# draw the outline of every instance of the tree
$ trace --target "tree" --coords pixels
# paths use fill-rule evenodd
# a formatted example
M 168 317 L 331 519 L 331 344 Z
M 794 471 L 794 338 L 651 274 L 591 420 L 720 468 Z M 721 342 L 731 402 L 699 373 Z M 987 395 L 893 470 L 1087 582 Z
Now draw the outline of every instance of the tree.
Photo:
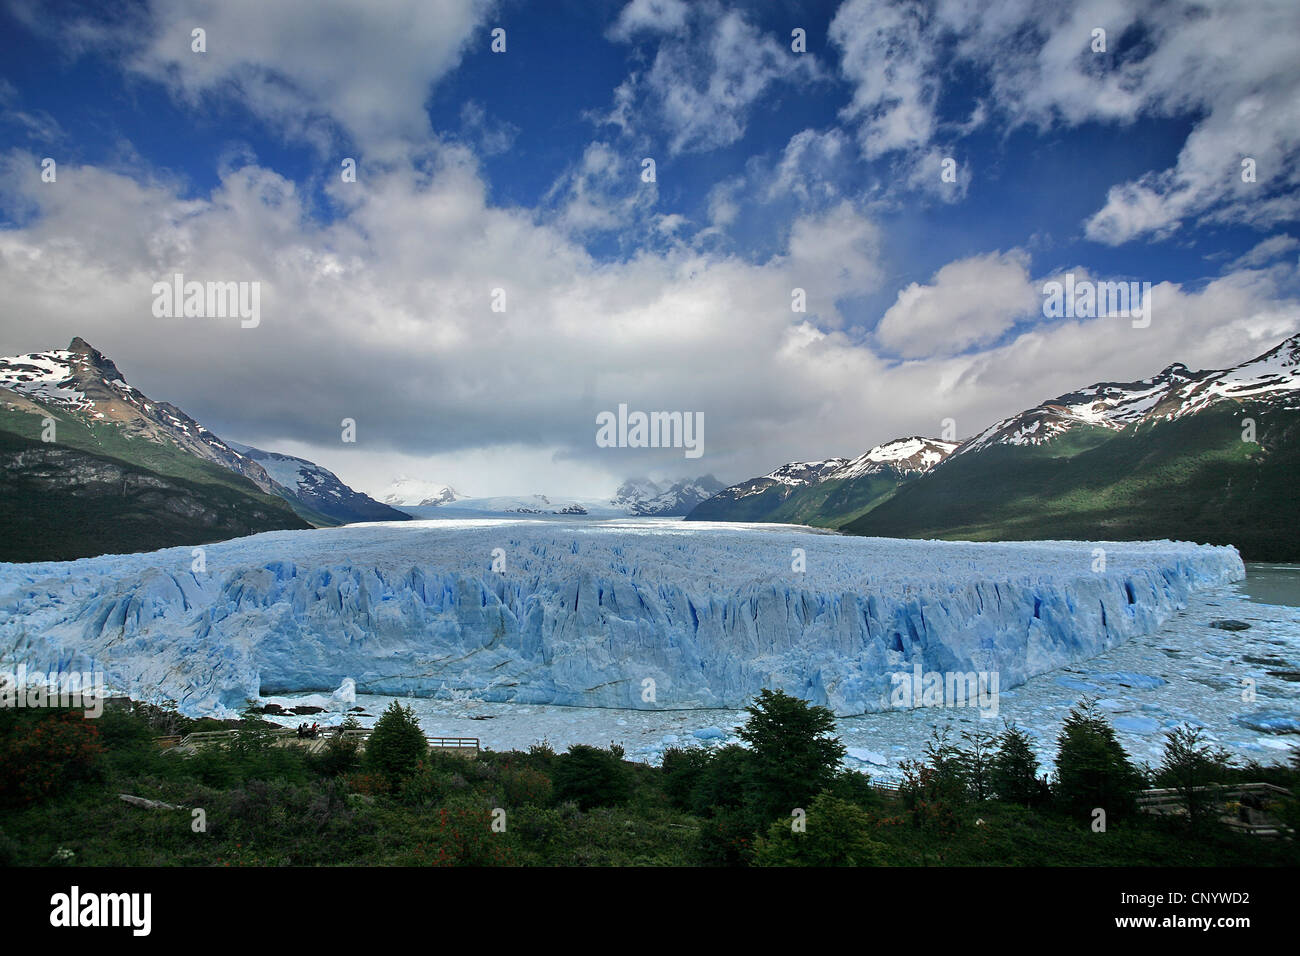
M 992 759 L 990 769 L 990 782 L 993 792 L 1000 800 L 1016 803 L 1029 807 L 1040 800 L 1042 793 L 1042 785 L 1038 778 L 1039 762 L 1033 751 L 1029 737 L 1015 725 L 1007 725 L 998 739 L 998 748 Z
M 913 825 L 923 830 L 946 831 L 954 829 L 957 824 L 956 808 L 967 798 L 968 774 L 959 751 L 948 742 L 948 731 L 935 728 L 923 751 L 926 759 L 922 761 L 907 760 L 899 764 L 904 776 L 899 785 L 900 797 Z
M 1203 739 L 1203 731 L 1199 728 L 1178 727 L 1167 734 L 1157 781 L 1161 785 L 1175 789 L 1180 795 L 1187 810 L 1189 826 L 1196 827 L 1212 816 L 1218 802 L 1214 787 L 1225 780 L 1229 767 L 1229 755 L 1224 749 L 1213 747 Z
M 873 866 L 882 863 L 883 846 L 869 837 L 872 824 L 870 816 L 856 805 L 823 792 L 813 800 L 807 809 L 801 832 L 794 829 L 792 816 L 773 822 L 766 835 L 758 841 L 754 861 L 757 866 Z
M 671 747 L 663 752 L 661 773 L 663 789 L 671 804 L 679 810 L 690 810 L 692 797 L 710 764 L 710 753 L 702 747 L 681 748 Z
M 1109 819 L 1119 819 L 1135 810 L 1137 791 L 1141 784 L 1141 777 L 1116 738 L 1113 728 L 1096 710 L 1095 699 L 1084 699 L 1070 711 L 1057 738 L 1058 750 L 1056 759 L 1057 777 L 1055 796 L 1065 810 L 1073 814 L 1090 816 L 1096 808 L 1104 809 Z
M 412 709 L 394 700 L 376 722 L 365 747 L 364 762 L 367 769 L 384 777 L 392 784 L 414 773 L 420 761 L 428 755 L 428 745 L 423 732 Z
M 956 749 L 956 756 L 964 770 L 965 781 L 968 793 L 980 802 L 990 799 L 993 795 L 991 778 L 992 772 L 992 760 L 994 756 L 997 737 L 988 731 L 977 730 L 972 732 L 962 732 L 961 738 L 967 746 Z
M 813 796 L 831 785 L 839 769 L 846 750 L 834 734 L 834 715 L 824 707 L 810 705 L 804 700 L 764 688 L 747 710 L 749 718 L 745 726 L 737 728 L 737 734 L 752 748 L 751 805 L 765 820 L 788 815 L 792 809 L 805 805 Z
M 767 820 L 755 818 L 749 804 L 749 790 L 753 778 L 752 767 L 754 758 L 751 751 L 731 743 L 707 754 L 707 760 L 691 791 L 689 810 L 700 815 L 715 815 L 722 811 L 733 811 L 749 820 L 751 832 Z
M 630 780 L 625 766 L 617 753 L 587 745 L 575 744 L 557 760 L 552 775 L 555 797 L 558 802 L 574 802 L 584 811 L 597 806 L 614 806 L 626 802 L 630 794 Z

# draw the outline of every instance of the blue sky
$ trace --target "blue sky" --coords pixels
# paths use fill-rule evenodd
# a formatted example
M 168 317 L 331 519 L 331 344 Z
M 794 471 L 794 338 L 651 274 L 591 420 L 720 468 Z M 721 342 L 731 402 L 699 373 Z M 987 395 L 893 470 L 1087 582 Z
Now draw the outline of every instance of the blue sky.
M 8 354 L 58 346 L 78 333 L 106 352 L 146 393 L 178 403 L 223 436 L 310 456 L 374 492 L 398 472 L 451 482 L 473 493 L 600 493 L 628 475 L 712 473 L 736 481 L 793 459 L 851 455 L 901 434 L 935 434 L 948 416 L 968 435 L 1000 416 L 1095 380 L 1148 376 L 1173 360 L 1212 367 L 1245 359 L 1299 328 L 1296 273 L 1300 231 L 1299 8 L 1288 2 L 1169 3 L 861 0 L 827 3 L 622 2 L 482 3 L 475 0 L 46 4 L 0 3 L 0 237 L 9 303 L 0 322 L 0 345 Z M 161 326 L 148 308 L 150 280 L 176 273 L 263 283 L 268 317 L 256 330 L 201 319 Z M 595 447 L 593 414 L 618 405 L 705 412 L 706 456 Z M 1041 285 L 1064 273 L 1153 284 L 1153 324 L 1044 318 Z M 338 420 L 361 422 L 357 446 L 338 444 Z M 495 287 L 511 295 L 504 316 L 484 306 Z M 357 159 L 358 183 L 340 182 L 341 158 Z M 807 313 L 790 312 L 790 289 L 807 290 Z M 42 158 L 57 159 L 58 182 L 40 181 Z M 493 28 L 506 30 L 506 52 L 491 51 Z M 793 29 L 806 31 L 806 53 L 790 49 Z M 206 30 L 206 51 L 191 50 L 193 28 Z M 643 158 L 654 158 L 656 182 L 641 180 Z M 1256 181 L 1242 182 L 1242 159 L 1256 162 Z

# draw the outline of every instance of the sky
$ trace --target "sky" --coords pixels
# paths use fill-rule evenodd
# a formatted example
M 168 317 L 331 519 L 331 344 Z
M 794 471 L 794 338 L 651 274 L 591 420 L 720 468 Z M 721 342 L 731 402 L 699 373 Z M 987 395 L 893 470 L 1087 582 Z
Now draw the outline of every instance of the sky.
M 466 495 L 606 495 L 628 476 L 749 478 L 790 461 L 850 457 L 897 436 L 975 433 L 995 420 L 1089 383 L 1143 379 L 1177 360 L 1195 368 L 1224 368 L 1264 351 L 1300 328 L 1300 8 L 1294 1 L 847 0 L 825 3 L 646 0 L 385 0 L 148 0 L 71 3 L 0 0 L 0 355 L 60 348 L 78 334 L 113 359 L 133 386 L 182 408 L 224 438 L 309 458 L 373 495 L 399 475 L 450 483 Z M 702 452 L 601 446 L 595 419 L 620 407 L 703 417 Z M 1150 320 L 1046 314 L 1044 286 L 1069 274 L 1077 280 L 1150 282 Z M 154 285 L 179 273 L 188 281 L 257 283 L 261 311 L 253 328 L 232 317 L 156 315 Z

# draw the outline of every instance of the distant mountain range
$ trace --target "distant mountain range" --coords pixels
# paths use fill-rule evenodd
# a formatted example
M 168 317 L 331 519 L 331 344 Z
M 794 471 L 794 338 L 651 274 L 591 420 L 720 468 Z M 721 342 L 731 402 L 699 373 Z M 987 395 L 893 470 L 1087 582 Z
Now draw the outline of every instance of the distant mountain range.
M 905 439 L 878 447 L 855 461 L 864 463 L 853 476 L 842 459 L 785 465 L 771 474 L 732 486 L 699 506 L 687 517 L 693 520 L 798 521 L 866 535 L 984 540 L 1172 538 L 1238 546 L 1244 556 L 1258 560 L 1300 559 L 1300 539 L 1295 532 L 1300 514 L 1300 334 L 1251 360 L 1224 370 L 1192 371 L 1176 363 L 1149 379 L 1128 383 L 1104 382 L 1068 393 L 991 425 L 958 446 L 929 439 Z M 922 458 L 906 457 L 900 468 L 881 449 L 909 450 L 917 442 Z
M 209 542 L 269 530 L 295 529 L 365 520 L 406 520 L 410 517 L 351 490 L 329 471 L 304 460 L 225 442 L 173 404 L 154 401 L 129 384 L 114 362 L 78 337 L 67 348 L 0 359 L 0 561 L 52 560 Z
M 710 474 L 696 478 L 671 482 L 658 482 L 645 478 L 629 479 L 620 486 L 612 498 L 579 498 L 541 494 L 482 497 L 462 496 L 448 485 L 404 477 L 398 478 L 381 496 L 384 501 L 419 517 L 447 516 L 458 513 L 590 515 L 600 517 L 629 516 L 684 516 L 698 505 L 723 489 L 724 485 Z
M 399 475 L 393 482 L 379 497 L 382 502 L 391 506 L 438 506 L 452 503 L 464 497 L 457 492 L 451 486 Z

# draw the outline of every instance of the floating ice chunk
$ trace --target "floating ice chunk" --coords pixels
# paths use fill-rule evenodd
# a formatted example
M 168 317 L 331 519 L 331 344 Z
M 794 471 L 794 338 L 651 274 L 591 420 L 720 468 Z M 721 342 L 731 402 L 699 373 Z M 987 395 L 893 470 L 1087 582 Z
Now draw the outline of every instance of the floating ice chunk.
M 1262 710 L 1235 715 L 1234 720 L 1251 729 L 1277 734 L 1287 734 L 1300 733 L 1300 713 L 1271 710 Z
M 1122 716 L 1116 718 L 1113 723 L 1115 729 L 1124 732 L 1143 735 L 1147 735 L 1155 733 L 1161 729 L 1161 723 L 1153 718 L 1141 716 Z
M 888 758 L 881 753 L 864 748 L 856 747 L 848 747 L 847 752 L 848 756 L 863 763 L 867 763 L 879 766 L 884 766 L 888 764 Z
M 356 683 L 351 677 L 343 679 L 339 686 L 330 696 L 331 709 L 345 709 L 356 705 Z

